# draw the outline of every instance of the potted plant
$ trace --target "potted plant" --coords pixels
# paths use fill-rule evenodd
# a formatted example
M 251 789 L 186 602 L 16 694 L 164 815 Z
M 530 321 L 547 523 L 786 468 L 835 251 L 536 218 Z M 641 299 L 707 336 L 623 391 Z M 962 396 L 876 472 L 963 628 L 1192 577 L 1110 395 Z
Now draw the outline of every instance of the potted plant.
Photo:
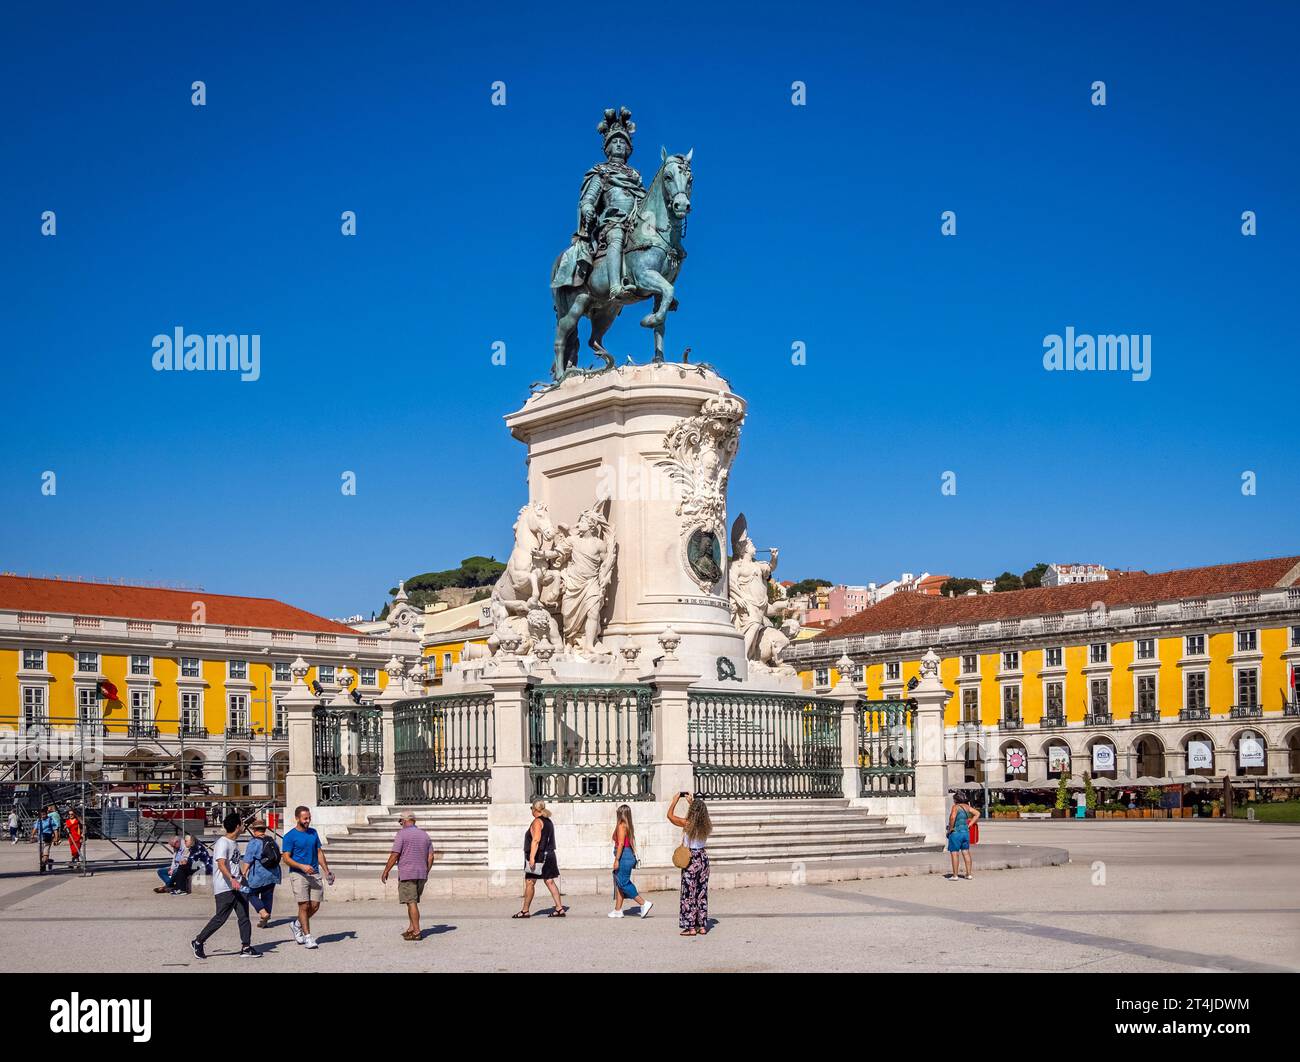
M 1221 804 L 1219 800 L 1215 799 L 1210 802 L 1210 811 L 1211 817 L 1218 818 L 1216 817 L 1221 817 Z
M 1097 792 L 1093 785 L 1090 772 L 1084 771 L 1084 782 L 1085 803 L 1086 815 L 1089 817 L 1096 817 L 1098 806 L 1098 799 Z
M 1058 780 L 1058 784 L 1054 807 L 1051 813 L 1053 818 L 1064 818 L 1068 816 L 1069 798 L 1069 775 L 1063 771 Z

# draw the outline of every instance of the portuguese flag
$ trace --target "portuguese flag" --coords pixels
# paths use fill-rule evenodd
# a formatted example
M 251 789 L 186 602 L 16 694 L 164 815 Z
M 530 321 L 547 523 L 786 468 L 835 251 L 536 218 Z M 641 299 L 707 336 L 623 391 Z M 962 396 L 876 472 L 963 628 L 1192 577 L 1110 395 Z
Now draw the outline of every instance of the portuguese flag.
M 123 707 L 123 703 L 120 701 L 117 688 L 113 683 L 107 680 L 101 680 L 98 685 L 98 692 L 105 702 L 105 709 L 110 710 Z

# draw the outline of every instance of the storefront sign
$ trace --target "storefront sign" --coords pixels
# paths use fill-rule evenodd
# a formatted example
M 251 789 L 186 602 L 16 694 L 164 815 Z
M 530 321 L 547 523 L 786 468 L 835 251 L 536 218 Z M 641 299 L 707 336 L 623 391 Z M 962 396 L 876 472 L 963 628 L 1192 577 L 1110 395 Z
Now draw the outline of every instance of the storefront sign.
M 1239 766 L 1243 768 L 1265 766 L 1265 753 L 1263 744 L 1258 737 L 1248 735 L 1242 737 L 1238 744 Z
M 1114 746 L 1106 743 L 1098 743 L 1093 746 L 1092 753 L 1093 773 L 1114 771 L 1116 767 L 1116 755 Z
M 1006 750 L 1006 775 L 1027 775 L 1027 755 L 1023 747 L 1011 747 Z
M 1067 747 L 1054 745 L 1048 747 L 1048 770 L 1052 773 L 1070 773 L 1070 752 Z
M 1207 769 L 1214 769 L 1213 749 L 1208 741 L 1193 740 L 1188 742 L 1187 749 L 1187 761 L 1188 770 Z

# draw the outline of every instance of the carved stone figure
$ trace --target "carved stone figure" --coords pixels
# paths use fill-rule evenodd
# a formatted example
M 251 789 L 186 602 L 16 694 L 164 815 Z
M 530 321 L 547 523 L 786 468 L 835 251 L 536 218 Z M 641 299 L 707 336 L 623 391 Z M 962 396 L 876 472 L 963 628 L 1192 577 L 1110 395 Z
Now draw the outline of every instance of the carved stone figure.
M 762 562 L 756 559 L 756 548 L 748 533 L 745 514 L 739 514 L 732 526 L 732 556 L 729 563 L 728 589 L 734 624 L 743 633 L 747 660 L 784 673 L 791 669 L 781 661 L 781 653 L 800 629 L 797 619 L 785 617 L 788 604 L 783 588 L 771 582 L 780 556 L 777 547 L 770 549 L 770 561 Z M 768 585 L 776 588 L 770 594 Z
M 514 525 L 515 542 L 505 568 L 492 590 L 490 608 L 494 631 L 487 641 L 494 654 L 507 635 L 522 641 L 528 634 L 528 610 L 540 606 L 545 596 L 556 598 L 558 576 L 550 570 L 550 563 L 554 556 L 555 527 L 551 522 L 547 506 L 540 502 L 531 502 L 522 508 Z
M 607 109 L 597 129 L 604 139 L 606 161 L 587 171 L 579 198 L 578 226 L 569 246 L 552 265 L 551 286 L 557 320 L 552 375 L 557 382 L 577 367 L 577 323 L 585 316 L 592 322 L 588 346 L 603 360 L 605 369 L 614 367 L 614 360 L 601 341 L 623 306 L 653 297 L 653 310 L 641 320 L 641 326 L 654 329 L 655 361 L 663 361 L 663 327 L 668 311 L 676 309 L 673 284 L 686 253 L 682 245 L 683 222 L 690 209 L 692 151 L 682 156 L 661 151 L 662 165 L 647 191 L 638 172 L 627 165 L 635 129 L 628 108 Z
M 671 478 L 680 493 L 675 513 L 682 518 L 682 548 L 687 571 L 703 589 L 712 590 L 722 577 L 721 540 L 725 529 L 726 489 L 730 466 L 738 448 L 740 427 L 745 412 L 737 399 L 719 395 L 705 401 L 699 414 L 680 421 L 665 434 L 664 447 L 669 455 L 655 466 Z
M 617 549 L 608 520 L 609 498 L 604 498 L 580 514 L 570 535 L 566 532 L 565 552 L 561 555 L 563 594 L 561 598 L 565 644 L 580 650 L 592 651 L 598 643 L 603 625 L 602 614 L 616 561 Z

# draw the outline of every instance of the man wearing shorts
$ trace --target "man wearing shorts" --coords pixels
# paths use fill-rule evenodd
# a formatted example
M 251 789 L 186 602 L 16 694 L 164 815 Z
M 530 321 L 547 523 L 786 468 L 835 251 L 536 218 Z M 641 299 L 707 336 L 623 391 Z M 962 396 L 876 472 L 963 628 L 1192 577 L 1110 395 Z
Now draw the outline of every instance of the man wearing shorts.
M 397 865 L 399 882 L 398 901 L 407 907 L 409 926 L 402 936 L 404 940 L 415 941 L 422 939 L 419 918 L 419 904 L 433 861 L 432 843 L 427 833 L 417 827 L 415 814 L 408 811 L 400 816 L 401 827 L 394 838 L 393 847 L 381 876 L 381 882 L 386 883 L 393 867 Z
M 330 872 L 321 845 L 318 833 L 310 826 L 311 814 L 306 805 L 295 808 L 295 827 L 284 833 L 282 841 L 282 862 L 289 867 L 292 890 L 298 909 L 298 917 L 291 926 L 296 942 L 314 950 L 318 945 L 310 931 L 310 919 L 317 911 L 325 893 L 321 873 L 330 885 L 334 885 L 334 875 Z

